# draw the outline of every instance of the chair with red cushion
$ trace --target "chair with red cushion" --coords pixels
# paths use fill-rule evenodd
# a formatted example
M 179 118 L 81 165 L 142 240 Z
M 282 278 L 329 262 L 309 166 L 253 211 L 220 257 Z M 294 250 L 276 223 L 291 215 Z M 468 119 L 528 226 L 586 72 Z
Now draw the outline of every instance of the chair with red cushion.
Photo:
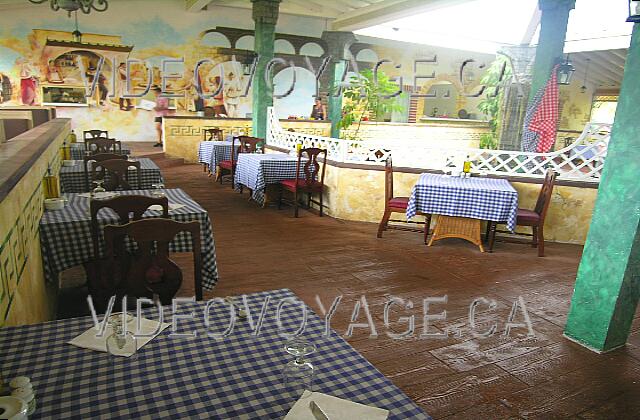
M 264 139 L 255 137 L 247 136 L 239 136 L 238 138 L 240 145 L 239 143 L 238 153 L 257 153 L 264 154 L 265 150 L 265 143 Z M 244 186 L 241 183 L 239 186 L 240 193 L 243 193 Z M 251 199 L 251 190 L 249 199 Z
M 311 203 L 319 204 L 319 216 L 323 217 L 323 201 L 324 181 L 326 165 L 327 149 L 311 148 L 301 149 L 298 153 L 298 157 L 296 167 L 296 178 L 280 181 L 280 192 L 278 204 L 278 208 L 281 208 L 282 199 L 284 190 L 292 192 L 294 196 L 293 204 L 295 217 L 298 218 L 298 197 L 300 193 L 307 193 L 307 207 L 310 208 Z M 319 194 L 319 201 L 312 201 L 312 194 Z M 320 168 L 319 157 L 322 156 L 322 168 Z M 305 175 L 301 179 L 301 172 Z M 303 156 L 305 160 L 303 165 Z
M 223 160 L 218 163 L 218 170 L 217 179 L 222 185 L 224 176 L 230 176 L 232 188 L 236 187 L 235 186 L 234 181 L 235 171 L 237 163 L 237 156 L 240 151 L 240 147 L 235 145 L 238 138 L 237 136 L 233 136 L 232 140 L 231 151 L 231 155 L 229 160 Z
M 378 228 L 377 237 L 382 238 L 383 231 L 390 229 L 417 232 L 424 232 L 424 241 L 426 244 L 431 220 L 431 215 L 425 215 L 425 225 L 424 229 L 418 229 L 406 226 L 390 225 L 389 222 L 398 222 L 407 223 L 407 220 L 391 220 L 390 218 L 392 213 L 406 213 L 409 201 L 409 197 L 395 197 L 393 190 L 393 168 L 391 155 L 386 159 L 385 166 L 385 208 L 383 216 Z M 422 222 L 411 222 L 420 224 Z
M 518 208 L 516 226 L 532 226 L 532 240 L 531 245 L 538 248 L 538 257 L 544 257 L 544 236 L 543 232 L 544 224 L 548 208 L 550 203 L 557 173 L 550 169 L 546 173 L 544 182 L 538 196 L 536 204 L 533 210 Z M 495 237 L 495 222 L 490 222 L 487 227 L 487 235 L 489 239 L 489 249 L 492 250 Z

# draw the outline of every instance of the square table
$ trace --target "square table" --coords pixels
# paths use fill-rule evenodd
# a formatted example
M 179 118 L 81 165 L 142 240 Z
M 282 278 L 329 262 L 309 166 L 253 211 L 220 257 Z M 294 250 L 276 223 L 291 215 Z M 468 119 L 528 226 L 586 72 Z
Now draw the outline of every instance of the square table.
M 73 194 L 63 194 L 69 201 L 62 210 L 45 211 L 39 225 L 45 278 L 49 281 L 56 281 L 57 275 L 64 270 L 90 261 L 93 256 L 93 250 L 89 209 L 90 199 Z M 170 210 L 169 217 L 174 220 L 182 222 L 196 221 L 200 222 L 202 263 L 202 283 L 205 290 L 212 290 L 218 280 L 215 246 L 211 221 L 206 210 L 180 189 L 168 189 L 164 191 L 170 203 L 183 204 L 182 208 Z M 186 233 L 180 233 L 170 245 L 171 252 L 192 252 L 190 236 Z M 118 223 L 118 218 L 114 212 L 104 208 L 97 216 L 101 226 Z M 122 195 L 150 195 L 151 191 L 147 190 L 137 191 L 118 191 Z M 148 210 L 143 217 L 161 217 L 161 211 Z
M 74 193 L 87 192 L 87 181 L 84 169 L 84 162 L 79 160 L 72 166 L 62 166 L 60 169 L 60 179 L 61 191 L 67 193 Z M 129 182 L 134 188 L 143 189 L 148 189 L 152 188 L 153 184 L 164 183 L 163 178 L 159 167 L 149 158 L 139 158 L 141 170 L 141 186 L 137 185 L 138 181 L 136 169 L 129 169 Z M 89 176 L 91 173 L 91 167 L 89 167 Z
M 265 192 L 267 185 L 278 183 L 283 180 L 296 178 L 297 157 L 283 153 L 249 154 L 240 153 L 238 157 L 237 165 L 235 173 L 235 181 L 236 185 L 241 184 L 252 190 L 252 198 L 257 202 L 263 206 L 267 204 Z M 300 169 L 300 176 L 304 179 L 304 170 L 302 166 Z
M 231 155 L 230 154 L 233 136 L 229 135 L 222 141 L 204 141 L 199 143 L 198 154 L 198 163 L 206 165 L 214 169 L 221 160 L 229 160 Z M 216 152 L 220 155 L 217 157 L 213 156 Z
M 71 160 L 82 160 L 85 156 L 86 147 L 85 143 L 78 142 L 76 143 L 70 143 Z M 123 149 L 115 154 L 131 155 L 131 149 L 122 148 Z
M 463 178 L 445 175 L 423 173 L 413 188 L 409 201 L 407 211 L 407 218 L 412 218 L 418 213 L 439 215 L 435 230 L 429 244 L 436 240 L 446 237 L 457 237 L 469 240 L 483 249 L 480 238 L 480 220 L 503 222 L 510 231 L 515 230 L 518 204 L 518 193 L 507 180 L 482 177 Z
M 229 307 L 218 301 L 209 308 L 209 330 L 204 323 L 204 302 L 179 303 L 179 314 L 194 314 L 193 319 L 180 320 L 176 325 L 178 333 L 196 332 L 197 336 L 171 337 L 171 328 L 167 328 L 130 358 L 119 357 L 111 361 L 108 354 L 76 347 L 66 342 L 93 326 L 91 317 L 70 319 L 18 327 L 8 327 L 0 330 L 0 363 L 4 379 L 9 380 L 17 376 L 29 376 L 37 399 L 37 408 L 31 419 L 48 418 L 174 418 L 241 419 L 282 419 L 294 404 L 296 398 L 284 386 L 281 373 L 285 364 L 294 358 L 284 351 L 286 340 L 279 332 L 294 333 L 301 323 L 303 303 L 288 288 L 245 295 L 255 323 L 266 298 L 270 297 L 261 331 L 254 336 L 248 320 L 237 320 L 231 334 L 222 338 L 211 337 L 206 332 L 221 333 L 229 326 Z M 314 390 L 367 405 L 389 409 L 389 420 L 430 419 L 415 403 L 334 331 L 324 336 L 325 323 L 307 307 L 307 322 L 302 337 L 316 345 L 317 351 L 306 358 L 315 368 Z M 280 318 L 281 330 L 277 321 L 277 306 L 284 301 Z M 170 308 L 165 308 L 165 321 L 171 322 Z M 148 309 L 144 316 L 155 318 Z

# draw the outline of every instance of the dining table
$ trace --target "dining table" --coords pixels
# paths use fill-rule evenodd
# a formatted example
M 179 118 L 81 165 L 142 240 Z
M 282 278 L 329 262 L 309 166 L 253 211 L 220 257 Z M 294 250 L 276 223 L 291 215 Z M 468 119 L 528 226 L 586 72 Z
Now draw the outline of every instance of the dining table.
M 429 247 L 437 240 L 454 237 L 470 241 L 484 251 L 480 234 L 481 226 L 481 221 L 504 223 L 509 231 L 513 232 L 516 225 L 518 202 L 518 193 L 506 179 L 491 178 L 484 176 L 474 176 L 467 178 L 444 174 L 422 173 L 414 186 L 411 193 L 406 213 L 408 220 L 418 214 L 428 214 L 437 215 L 436 225 L 429 243 Z
M 82 160 L 86 155 L 86 146 L 84 142 L 77 142 L 75 143 L 71 143 L 70 146 L 71 160 Z M 114 153 L 120 154 L 127 155 L 127 156 L 131 154 L 131 150 L 129 149 L 123 148 Z
M 277 184 L 281 181 L 296 178 L 297 155 L 281 153 L 240 153 L 238 156 L 234 179 L 236 186 L 241 185 L 248 188 L 252 192 L 252 197 L 256 202 L 264 207 L 268 204 L 266 189 L 268 185 Z M 304 168 L 300 167 L 300 177 L 304 179 Z
M 91 183 L 84 168 L 84 160 L 75 160 L 72 166 L 62 166 L 60 169 L 60 182 L 61 192 L 72 193 L 80 193 L 89 191 Z M 148 189 L 152 188 L 154 184 L 162 184 L 164 181 L 160 168 L 149 158 L 129 158 L 130 161 L 136 160 L 140 162 L 140 167 L 141 185 L 138 185 L 137 171 L 133 168 L 129 168 L 129 182 L 133 188 L 140 189 Z M 91 176 L 91 166 L 89 166 L 89 176 Z
M 91 316 L 0 329 L 0 366 L 5 380 L 21 376 L 29 377 L 37 400 L 36 410 L 30 419 L 147 418 L 283 419 L 299 397 L 296 391 L 285 384 L 282 375 L 283 367 L 294 358 L 284 350 L 289 338 L 299 330 L 303 320 L 303 307 L 307 316 L 303 331 L 298 337 L 315 346 L 316 351 L 304 359 L 313 365 L 312 390 L 354 402 L 389 410 L 388 420 L 430 419 L 423 410 L 331 328 L 326 334 L 324 321 L 288 288 L 248 294 L 231 298 L 237 306 L 246 304 L 247 318 L 238 319 L 230 329 L 231 307 L 220 299 L 212 304 L 190 301 L 163 308 L 164 321 L 173 323 L 130 357 L 116 357 L 106 353 L 74 346 L 67 342 L 94 326 Z M 144 318 L 158 319 L 156 307 L 142 311 Z M 259 331 L 256 323 L 264 306 L 264 313 Z
M 67 269 L 90 261 L 93 257 L 93 248 L 89 207 L 91 198 L 89 194 L 65 193 L 62 197 L 67 200 L 64 208 L 57 210 L 46 210 L 39 222 L 41 246 L 45 277 L 48 282 L 56 282 L 59 273 Z M 207 211 L 181 189 L 163 189 L 159 190 L 135 190 L 114 192 L 121 195 L 150 195 L 162 193 L 168 198 L 170 207 L 169 218 L 180 222 L 199 221 L 200 227 L 202 262 L 202 282 L 204 290 L 212 290 L 218 281 L 218 273 L 212 224 Z M 180 232 L 170 244 L 170 252 L 192 252 L 190 234 Z M 98 221 L 101 228 L 109 224 L 115 224 L 119 222 L 117 215 L 111 209 L 103 209 L 98 214 Z M 162 211 L 148 209 L 142 218 L 161 217 Z
M 230 160 L 231 156 L 232 144 L 233 135 L 226 135 L 225 140 L 217 141 L 204 141 L 199 143 L 198 154 L 198 163 L 206 165 L 213 171 L 216 169 L 220 161 L 226 160 Z

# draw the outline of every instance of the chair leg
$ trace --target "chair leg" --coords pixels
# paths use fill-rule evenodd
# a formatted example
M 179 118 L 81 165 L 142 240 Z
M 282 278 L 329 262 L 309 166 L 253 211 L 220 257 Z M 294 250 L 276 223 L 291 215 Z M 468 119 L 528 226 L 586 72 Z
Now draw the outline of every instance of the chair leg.
M 488 232 L 487 236 L 488 242 L 488 250 L 491 254 L 493 251 L 493 247 L 495 242 L 495 238 L 497 226 L 497 222 L 492 221 L 488 221 Z
M 532 226 L 532 247 L 534 248 L 538 247 L 538 227 L 536 226 Z
M 243 194 L 243 186 L 241 183 L 239 187 L 240 193 L 241 194 Z
M 543 227 L 541 226 L 539 227 L 538 228 L 538 239 L 537 237 L 538 243 L 538 256 L 540 257 L 544 257 L 544 242 Z
M 284 188 L 280 185 L 279 189 L 279 193 L 277 206 L 278 210 L 280 210 L 282 205 L 283 192 Z
M 298 218 L 298 193 L 297 188 L 295 192 L 294 190 L 294 217 L 297 218 Z
M 385 209 L 385 213 L 384 211 L 383 217 L 379 224 L 377 235 L 378 238 L 382 238 L 382 234 L 387 228 L 389 220 L 391 215 L 391 211 Z
M 324 192 L 320 191 L 319 204 L 319 216 L 322 217 L 323 217 L 323 193 Z
M 431 221 L 431 214 L 427 214 L 426 216 L 425 214 L 425 222 L 424 239 L 424 243 L 427 244 L 428 242 L 428 238 Z
M 307 195 L 307 209 L 310 209 L 311 207 L 311 192 L 308 192 Z

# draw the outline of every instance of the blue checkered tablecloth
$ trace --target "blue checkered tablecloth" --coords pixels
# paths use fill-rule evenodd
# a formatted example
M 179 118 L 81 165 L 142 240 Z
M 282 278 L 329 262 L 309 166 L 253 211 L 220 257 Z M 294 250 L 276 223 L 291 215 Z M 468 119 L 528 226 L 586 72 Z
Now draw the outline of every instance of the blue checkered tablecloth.
M 418 213 L 443 215 L 487 220 L 505 223 L 510 232 L 515 229 L 518 204 L 518 193 L 507 180 L 501 179 L 473 177 L 464 179 L 451 176 L 425 173 L 421 175 L 417 183 L 413 188 L 406 213 L 408 218 L 412 218 Z
M 62 166 L 60 169 L 60 179 L 61 191 L 67 193 L 76 193 L 87 192 L 87 187 L 86 178 L 84 170 L 84 164 L 82 160 L 77 160 L 73 166 Z M 149 158 L 138 158 L 141 165 L 141 186 L 137 186 L 137 175 L 135 169 L 130 169 L 129 174 L 129 182 L 133 188 L 146 189 L 152 188 L 153 184 L 164 183 L 163 178 L 159 167 Z M 91 168 L 88 173 L 91 174 Z
M 31 419 L 51 418 L 62 419 L 116 418 L 282 419 L 294 404 L 295 396 L 284 386 L 281 373 L 285 364 L 294 358 L 284 351 L 286 340 L 279 332 L 292 333 L 298 329 L 302 319 L 301 301 L 288 288 L 247 295 L 248 306 L 255 323 L 266 298 L 270 297 L 261 332 L 254 336 L 248 320 L 238 320 L 231 334 L 221 339 L 210 337 L 207 332 L 222 333 L 229 325 L 229 307 L 218 302 L 209 309 L 209 329 L 204 322 L 204 303 L 179 303 L 178 312 L 183 315 L 193 312 L 193 319 L 180 320 L 177 325 L 177 333 L 195 332 L 196 337 L 170 337 L 171 328 L 166 329 L 129 358 L 119 357 L 113 360 L 105 353 L 76 347 L 66 343 L 94 325 L 90 317 L 70 319 L 19 327 L 8 327 L 0 330 L 0 363 L 3 378 L 9 380 L 17 376 L 29 376 L 37 399 L 37 408 Z M 329 336 L 324 335 L 324 322 L 308 308 L 308 319 L 301 337 L 314 343 L 318 351 L 305 358 L 315 366 L 314 390 L 352 401 L 389 410 L 389 420 L 430 419 L 416 404 L 333 330 Z M 276 319 L 277 305 L 284 300 L 281 315 L 281 330 Z M 171 308 L 165 308 L 165 321 L 171 322 Z M 147 310 L 144 315 L 150 319 L 158 316 Z M 242 299 L 237 296 L 236 301 L 242 305 Z
M 63 194 L 68 200 L 67 204 L 62 210 L 45 211 L 40 222 L 40 236 L 44 270 L 46 279 L 51 282 L 56 281 L 58 274 L 64 270 L 82 264 L 91 260 L 93 256 L 93 250 L 90 225 L 89 198 L 81 197 L 76 194 Z M 165 193 L 170 203 L 183 204 L 182 208 L 171 210 L 169 214 L 171 219 L 182 222 L 186 222 L 195 220 L 200 222 L 203 284 L 203 289 L 212 290 L 218 280 L 218 273 L 216 259 L 216 253 L 212 225 L 207 212 L 187 194 L 180 189 L 166 189 Z M 191 252 L 191 246 L 190 233 L 180 233 L 170 245 L 170 251 L 175 252 Z M 118 216 L 109 209 L 100 210 L 98 217 L 102 227 L 108 224 L 118 224 Z M 151 195 L 149 190 L 135 191 L 137 190 L 117 192 L 126 195 Z M 143 217 L 160 217 L 162 212 L 150 210 Z
M 84 158 L 85 154 L 86 148 L 84 143 L 72 143 L 70 145 L 71 159 L 76 160 L 81 160 Z M 130 155 L 131 153 L 130 149 L 128 149 L 122 148 L 122 154 L 126 155 Z
M 229 160 L 231 156 L 232 135 L 227 135 L 224 141 L 204 141 L 199 143 L 198 154 L 198 163 L 209 165 L 211 168 L 215 168 L 220 160 Z M 218 156 L 215 156 L 217 152 Z
M 266 154 L 239 154 L 235 175 L 235 183 L 244 185 L 252 190 L 252 196 L 255 201 L 262 205 L 265 199 L 265 189 L 268 184 L 274 184 L 287 179 L 295 179 L 296 175 L 297 156 L 280 153 L 270 153 Z M 300 168 L 301 174 L 304 178 L 303 168 Z

